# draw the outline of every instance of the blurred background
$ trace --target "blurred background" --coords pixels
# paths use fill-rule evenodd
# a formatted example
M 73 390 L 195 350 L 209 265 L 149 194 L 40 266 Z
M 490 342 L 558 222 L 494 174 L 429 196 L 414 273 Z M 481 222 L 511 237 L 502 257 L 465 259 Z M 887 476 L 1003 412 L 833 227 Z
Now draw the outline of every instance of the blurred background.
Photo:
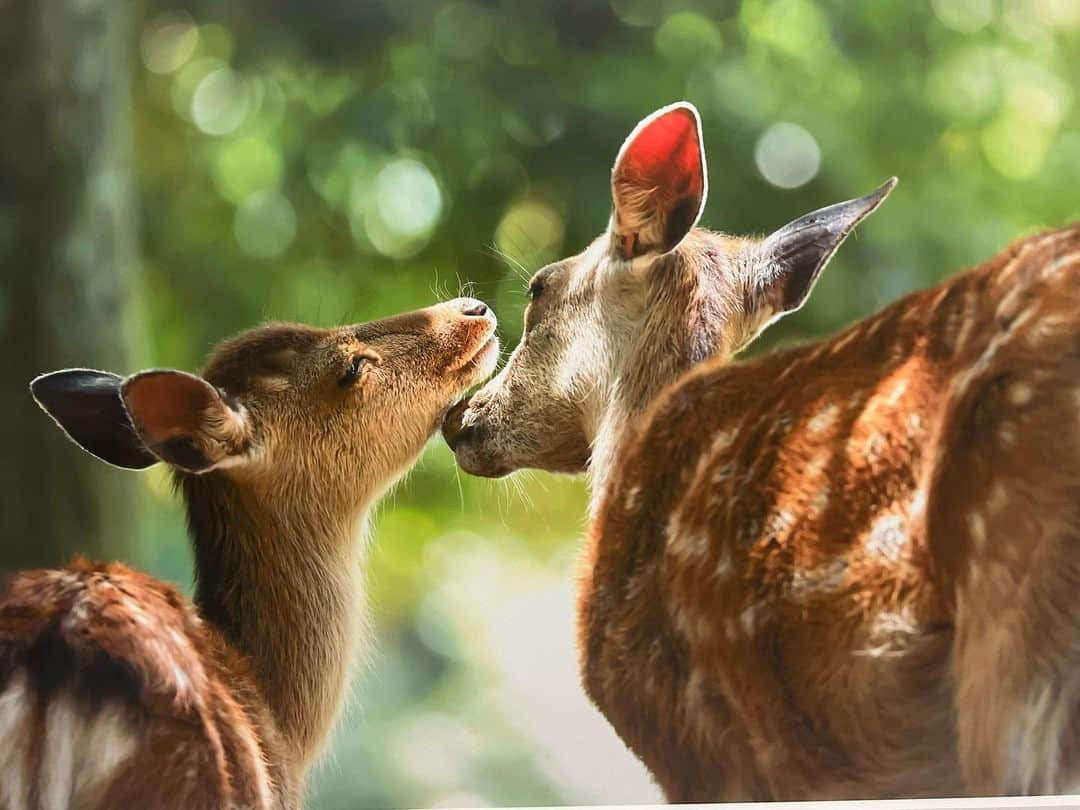
M 764 232 L 817 207 L 865 193 L 894 173 L 902 184 L 832 262 L 806 308 L 771 331 L 756 349 L 822 334 L 993 253 L 1021 235 L 1080 217 L 1080 2 L 1073 0 L 951 0 L 851 3 L 810 0 L 285 0 L 177 3 L 166 0 L 0 0 L 0 324 L 4 361 L 0 366 L 0 569 L 59 564 L 73 551 L 129 560 L 188 589 L 192 568 L 181 513 L 162 469 L 136 475 L 106 468 L 68 445 L 26 394 L 32 375 L 67 365 L 128 371 L 156 364 L 195 370 L 216 341 L 267 318 L 328 324 L 373 318 L 455 295 L 465 284 L 496 308 L 507 348 L 519 339 L 525 277 L 544 263 L 579 250 L 607 224 L 610 162 L 631 126 L 656 107 L 686 97 L 701 110 L 711 177 L 704 225 L 733 232 Z M 411 477 L 380 510 L 369 574 L 379 646 L 327 760 L 313 780 L 312 808 L 656 802 L 657 790 L 580 692 L 573 638 L 574 577 L 586 499 L 585 482 L 533 473 L 491 483 L 457 474 L 448 450 L 436 441 Z

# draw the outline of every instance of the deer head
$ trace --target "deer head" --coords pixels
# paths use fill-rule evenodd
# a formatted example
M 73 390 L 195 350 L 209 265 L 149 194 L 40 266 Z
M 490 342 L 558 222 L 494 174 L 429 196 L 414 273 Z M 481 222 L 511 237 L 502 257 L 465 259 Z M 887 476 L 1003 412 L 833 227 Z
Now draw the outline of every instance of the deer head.
M 40 376 L 30 384 L 34 397 L 74 442 L 111 465 L 138 470 L 163 461 L 185 477 L 216 473 L 253 487 L 296 487 L 359 504 L 372 497 L 419 453 L 453 396 L 489 374 L 498 355 L 494 316 L 483 302 L 461 299 L 422 310 L 358 325 L 326 329 L 290 324 L 271 324 L 241 334 L 217 347 L 201 376 L 169 368 L 143 371 L 125 378 L 103 371 L 68 369 Z
M 450 410 L 443 433 L 465 471 L 494 478 L 524 467 L 577 474 L 590 466 L 595 475 L 630 417 L 642 410 L 659 390 L 691 366 L 709 357 L 730 358 L 777 318 L 801 308 L 827 262 L 854 227 L 880 204 L 895 185 L 895 177 L 865 197 L 826 207 L 797 219 L 764 238 L 734 237 L 695 228 L 707 196 L 706 162 L 699 116 L 692 104 L 678 103 L 655 112 L 636 126 L 619 151 L 612 173 L 613 212 L 607 230 L 580 254 L 542 268 L 531 280 L 523 337 L 502 371 L 470 399 Z

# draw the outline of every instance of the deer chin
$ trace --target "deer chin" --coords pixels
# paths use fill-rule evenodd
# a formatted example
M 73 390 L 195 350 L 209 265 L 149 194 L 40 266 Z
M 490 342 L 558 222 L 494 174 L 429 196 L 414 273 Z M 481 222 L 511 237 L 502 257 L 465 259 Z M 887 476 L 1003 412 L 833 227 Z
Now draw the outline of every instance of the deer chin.
M 478 349 L 461 365 L 461 371 L 466 388 L 470 388 L 479 384 L 487 379 L 494 371 L 498 363 L 500 343 L 492 327 L 492 331 L 480 345 Z

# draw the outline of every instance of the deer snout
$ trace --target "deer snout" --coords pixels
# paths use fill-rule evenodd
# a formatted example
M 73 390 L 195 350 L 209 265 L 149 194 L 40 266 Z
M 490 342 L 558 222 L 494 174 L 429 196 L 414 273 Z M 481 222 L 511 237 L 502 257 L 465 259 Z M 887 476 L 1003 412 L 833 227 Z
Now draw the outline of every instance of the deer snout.
M 470 397 L 461 401 L 451 408 L 444 419 L 442 429 L 443 437 L 455 455 L 457 463 L 465 472 L 476 476 L 494 478 L 501 477 L 509 473 L 510 469 L 499 464 L 492 454 L 488 452 L 488 435 L 485 426 L 475 420 L 475 412 L 469 411 L 474 398 Z

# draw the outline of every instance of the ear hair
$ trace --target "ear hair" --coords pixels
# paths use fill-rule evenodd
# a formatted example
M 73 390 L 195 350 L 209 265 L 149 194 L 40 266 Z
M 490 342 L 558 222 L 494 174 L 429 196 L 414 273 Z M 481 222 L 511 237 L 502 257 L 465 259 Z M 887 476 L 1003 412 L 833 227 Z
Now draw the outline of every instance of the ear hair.
M 625 260 L 651 252 L 663 253 L 674 249 L 698 222 L 707 197 L 707 176 L 700 117 L 695 107 L 687 102 L 678 102 L 660 109 L 639 122 L 620 148 L 612 171 L 613 225 L 616 252 Z
M 251 432 L 249 420 L 245 411 L 230 404 L 218 389 L 199 376 L 171 369 L 157 369 L 138 373 L 126 379 L 121 386 L 121 395 L 135 430 L 150 451 L 163 460 L 184 471 L 198 473 L 240 462 L 251 447 Z
M 774 318 L 799 309 L 806 301 L 822 270 L 854 228 L 880 205 L 898 183 L 897 178 L 892 177 L 868 195 L 823 208 L 800 217 L 771 234 L 760 244 L 754 270 L 755 299 Z

